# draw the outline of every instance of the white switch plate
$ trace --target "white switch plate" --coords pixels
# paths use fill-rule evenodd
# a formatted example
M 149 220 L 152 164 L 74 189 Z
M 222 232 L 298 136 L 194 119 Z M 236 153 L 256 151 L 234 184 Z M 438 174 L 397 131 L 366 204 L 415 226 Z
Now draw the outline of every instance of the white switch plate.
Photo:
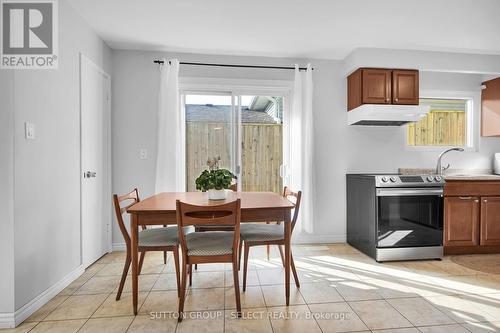
M 145 148 L 141 149 L 140 150 L 140 159 L 142 160 L 146 160 L 147 158 L 147 149 L 143 149 Z
M 25 122 L 25 138 L 27 139 L 31 139 L 31 140 L 35 139 L 35 124 L 29 122 Z

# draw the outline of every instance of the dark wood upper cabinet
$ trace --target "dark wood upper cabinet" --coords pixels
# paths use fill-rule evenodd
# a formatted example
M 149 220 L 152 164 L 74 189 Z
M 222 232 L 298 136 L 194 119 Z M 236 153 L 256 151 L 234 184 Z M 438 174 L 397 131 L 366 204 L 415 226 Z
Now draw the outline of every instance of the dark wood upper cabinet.
M 384 69 L 366 69 L 362 71 L 362 100 L 363 104 L 391 104 L 391 71 Z
M 363 93 L 362 88 L 363 90 L 362 77 L 362 70 L 357 70 L 348 77 L 348 110 L 354 109 L 362 104 L 363 97 Z
M 415 105 L 419 105 L 419 72 L 415 70 L 392 70 L 392 104 Z
M 444 201 L 444 246 L 473 246 L 478 245 L 479 239 L 478 228 L 479 224 L 480 208 L 479 197 L 446 197 Z
M 500 136 L 500 77 L 495 79 L 483 82 L 484 88 L 481 93 L 481 136 Z
M 348 111 L 349 111 L 363 104 L 388 104 L 415 105 L 419 105 L 419 72 L 416 70 L 406 70 L 367 68 L 360 68 L 348 76 Z
M 500 197 L 485 197 L 481 199 L 481 215 L 480 228 L 481 232 L 480 243 L 482 245 L 500 245 Z

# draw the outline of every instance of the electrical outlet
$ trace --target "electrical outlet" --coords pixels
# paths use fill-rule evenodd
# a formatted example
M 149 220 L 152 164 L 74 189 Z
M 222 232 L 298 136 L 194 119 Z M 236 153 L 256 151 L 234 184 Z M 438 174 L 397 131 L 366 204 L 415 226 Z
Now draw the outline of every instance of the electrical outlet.
M 28 139 L 32 140 L 35 139 L 35 124 L 29 122 L 25 122 L 25 138 Z
M 143 149 L 145 148 L 141 149 L 140 150 L 140 159 L 142 160 L 146 160 L 148 158 L 147 155 L 147 149 Z

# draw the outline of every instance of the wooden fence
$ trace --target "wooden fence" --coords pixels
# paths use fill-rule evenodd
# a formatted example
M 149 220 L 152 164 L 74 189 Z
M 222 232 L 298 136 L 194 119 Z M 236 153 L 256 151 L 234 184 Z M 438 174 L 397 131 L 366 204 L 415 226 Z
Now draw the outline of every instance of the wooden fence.
M 272 191 L 280 194 L 282 190 L 282 180 L 279 174 L 279 168 L 282 163 L 282 141 L 282 124 L 254 124 L 244 123 L 242 127 L 242 180 L 242 189 L 246 191 Z M 225 123 L 186 122 L 186 164 L 187 188 L 189 192 L 195 190 L 195 180 L 203 170 L 207 168 L 206 163 L 207 159 L 217 156 L 221 156 L 221 167 L 230 168 L 231 149 L 231 124 Z
M 463 146 L 466 142 L 466 112 L 453 110 L 448 111 L 443 110 L 429 112 L 428 115 L 416 123 L 409 124 L 407 130 L 407 144 L 415 146 L 434 145 L 439 146 L 454 145 Z

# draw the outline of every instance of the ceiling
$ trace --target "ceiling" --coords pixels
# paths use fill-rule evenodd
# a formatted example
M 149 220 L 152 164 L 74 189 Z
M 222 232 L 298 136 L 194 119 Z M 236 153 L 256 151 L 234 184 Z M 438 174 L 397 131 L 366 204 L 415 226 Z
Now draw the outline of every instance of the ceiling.
M 360 47 L 389 48 L 488 54 L 500 54 L 500 0 L 330 0 L 165 0 L 68 0 L 76 10 L 112 48 L 236 55 L 262 55 L 260 56 L 342 59 L 354 49 Z

